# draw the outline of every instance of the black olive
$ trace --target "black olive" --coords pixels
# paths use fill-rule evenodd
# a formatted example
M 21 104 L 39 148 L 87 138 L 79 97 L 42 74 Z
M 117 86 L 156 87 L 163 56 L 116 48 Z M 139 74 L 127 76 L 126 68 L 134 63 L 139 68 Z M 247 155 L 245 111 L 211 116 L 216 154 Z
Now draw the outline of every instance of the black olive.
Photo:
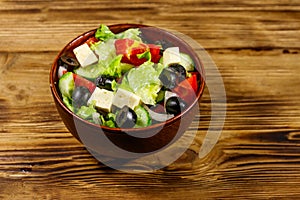
M 77 59 L 66 55 L 62 55 L 64 56 L 61 56 L 58 62 L 59 67 L 60 66 L 65 66 L 63 67 L 67 68 L 68 71 L 71 71 L 76 68 L 79 67 L 79 64 L 77 60 L 75 60 Z
M 163 56 L 164 49 L 160 49 L 160 55 Z
M 171 69 L 175 72 L 178 73 L 178 77 L 179 81 L 180 82 L 186 79 L 186 74 L 187 76 L 186 70 L 183 66 L 177 63 L 173 63 L 175 64 L 170 64 L 169 67 Z
M 184 111 L 187 107 L 187 103 L 185 101 L 178 97 L 174 96 L 173 96 L 168 99 L 167 100 L 165 106 L 166 111 L 167 113 L 177 115 Z
M 72 94 L 73 106 L 77 108 L 79 108 L 84 105 L 87 105 L 87 101 L 88 101 L 91 95 L 90 91 L 85 87 L 83 86 L 79 86 L 75 88 Z
M 159 78 L 165 88 L 170 89 L 172 89 L 176 87 L 178 82 L 178 73 L 174 72 L 172 69 L 167 67 L 168 68 L 164 68 L 161 73 L 160 72 Z
M 101 75 L 95 79 L 95 83 L 97 87 L 104 89 L 111 90 L 112 92 L 112 83 L 114 79 L 113 77 Z
M 125 105 L 126 106 L 123 106 L 121 110 L 117 113 L 116 118 L 116 123 L 118 127 L 123 128 L 131 128 L 135 126 L 137 120 L 137 116 L 135 112 L 132 109 Z
M 173 46 L 174 45 L 170 43 L 162 39 L 163 40 L 155 41 L 154 44 L 162 47 L 162 49 L 166 49 Z M 162 54 L 164 50 L 162 50 L 161 52 Z M 149 42 L 152 43 L 154 42 Z

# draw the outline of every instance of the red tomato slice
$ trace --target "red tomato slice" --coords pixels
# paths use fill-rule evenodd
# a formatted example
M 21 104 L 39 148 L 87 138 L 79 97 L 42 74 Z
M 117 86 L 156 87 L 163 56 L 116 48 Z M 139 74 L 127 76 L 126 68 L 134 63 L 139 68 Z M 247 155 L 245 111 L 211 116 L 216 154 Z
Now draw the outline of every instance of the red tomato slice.
M 160 56 L 161 58 L 160 51 L 160 46 L 159 46 L 152 44 L 146 44 L 130 39 L 126 38 L 128 39 L 119 39 L 115 41 L 116 54 L 118 55 L 122 54 L 123 55 L 122 60 L 122 62 L 132 64 L 136 66 L 138 66 L 144 63 L 148 59 L 144 58 L 138 58 L 137 54 L 141 54 L 147 52 L 145 51 L 150 51 L 151 55 L 151 61 L 156 63 L 159 62 Z
M 134 42 L 134 40 L 130 39 L 117 39 L 115 42 L 116 53 L 117 55 L 122 54 L 127 56 L 129 54 L 129 50 L 128 52 L 130 46 L 132 46 Z
M 134 41 L 135 40 L 127 39 L 119 39 L 115 41 L 116 54 L 118 55 L 122 54 L 123 55 L 122 60 L 122 62 L 131 64 L 130 57 L 130 51 L 129 51 L 131 46 L 133 45 Z
M 144 53 L 148 49 L 147 45 L 144 44 L 131 39 L 130 39 L 126 38 L 128 39 L 120 39 L 115 41 L 116 54 L 118 55 L 122 54 L 123 55 L 122 60 L 122 62 L 132 64 L 136 66 L 138 66 L 144 63 L 147 59 L 145 58 L 138 58 L 137 55 L 140 54 Z
M 197 74 L 196 73 L 192 73 L 192 76 L 179 83 L 178 86 L 173 89 L 173 93 L 174 92 L 185 101 L 190 104 L 191 103 L 196 99 L 196 93 L 198 89 L 197 76 Z
M 151 61 L 155 63 L 158 63 L 161 57 L 160 52 L 161 47 L 157 45 L 152 44 L 148 44 L 149 50 L 150 48 L 151 57 Z
M 92 94 L 94 90 L 95 90 L 96 86 L 93 82 L 86 79 L 82 77 L 77 74 L 74 74 L 73 72 L 73 77 L 75 84 L 76 87 L 81 86 L 83 86 L 86 87 Z
M 89 38 L 85 43 L 86 43 L 90 46 L 95 43 L 99 41 L 97 38 L 93 37 Z
M 196 93 L 198 89 L 198 82 L 197 73 L 192 73 L 191 78 L 190 76 L 187 80 L 190 84 L 194 91 Z
M 140 54 L 144 53 L 144 52 L 148 51 L 148 46 L 146 44 L 140 43 L 136 43 L 132 45 L 130 51 L 130 60 L 133 65 L 138 66 L 142 64 L 148 60 L 145 58 L 138 58 L 137 55 Z

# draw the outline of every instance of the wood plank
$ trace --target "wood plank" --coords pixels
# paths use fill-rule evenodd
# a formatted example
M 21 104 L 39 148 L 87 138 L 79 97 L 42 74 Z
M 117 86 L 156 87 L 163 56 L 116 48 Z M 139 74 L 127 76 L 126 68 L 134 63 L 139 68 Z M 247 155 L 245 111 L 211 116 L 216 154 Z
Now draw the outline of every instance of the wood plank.
M 299 113 L 299 91 L 287 86 L 299 84 L 298 71 L 294 64 L 299 62 L 299 56 L 294 53 L 287 54 L 278 49 L 265 51 L 247 50 L 213 50 L 209 52 L 218 66 L 223 77 L 226 88 L 228 104 L 227 116 L 222 136 L 214 151 L 203 160 L 197 159 L 195 152 L 199 149 L 210 119 L 210 101 L 207 89 L 201 103 L 201 122 L 199 127 L 194 127 L 190 129 L 199 129 L 198 135 L 189 151 L 176 162 L 164 170 L 151 174 L 130 175 L 108 170 L 105 166 L 100 164 L 68 133 L 56 112 L 48 86 L 48 75 L 50 65 L 55 53 L 17 53 L 0 54 L 2 72 L 0 76 L 2 83 L 0 88 L 3 92 L 0 98 L 2 117 L 0 123 L 1 130 L 0 169 L 3 187 L 14 180 L 17 190 L 28 189 L 20 194 L 30 197 L 33 190 L 41 191 L 46 189 L 38 184 L 53 185 L 46 190 L 48 197 L 56 197 L 55 190 L 61 188 L 58 195 L 76 197 L 64 188 L 68 188 L 72 191 L 77 190 L 81 187 L 88 187 L 88 191 L 101 191 L 102 195 L 108 198 L 116 191 L 129 191 L 126 196 L 138 199 L 139 195 L 144 195 L 146 199 L 154 192 L 161 197 L 171 197 L 175 199 L 180 199 L 197 195 L 209 195 L 213 198 L 250 195 L 255 188 L 261 190 L 253 196 L 258 198 L 266 196 L 281 197 L 283 188 L 291 195 L 300 195 L 290 187 L 299 181 L 298 157 L 299 137 Z M 90 196 L 84 192 L 79 192 L 81 196 Z M 175 190 L 166 191 L 171 185 Z M 4 196 L 13 195 L 3 192 Z M 273 59 L 277 61 L 278 65 L 273 63 Z M 274 192 L 274 188 L 281 189 Z M 113 195 L 117 198 L 123 196 Z M 11 99 L 17 99 L 12 103 Z M 187 190 L 186 185 L 191 186 Z
M 58 51 L 69 41 L 84 32 L 98 27 L 100 23 L 109 24 L 124 23 L 124 18 L 126 23 L 140 23 L 157 26 L 178 31 L 188 35 L 207 48 L 252 48 L 256 47 L 279 48 L 299 48 L 299 40 L 297 40 L 300 28 L 299 17 L 300 6 L 296 3 L 290 4 L 284 1 L 278 1 L 277 4 L 270 1 L 260 5 L 257 1 L 248 1 L 234 2 L 227 4 L 221 1 L 214 3 L 205 2 L 197 4 L 194 2 L 183 2 L 184 6 L 181 4 L 175 4 L 171 2 L 150 4 L 143 2 L 137 4 L 119 3 L 115 5 L 105 4 L 96 4 L 92 1 L 76 7 L 76 17 L 74 17 L 74 7 L 70 7 L 70 2 L 66 1 L 63 2 L 59 1 L 49 5 L 46 3 L 12 3 L 0 3 L 0 28 L 2 29 L 0 37 L 1 44 L 0 51 L 36 51 L 41 48 L 44 51 Z M 30 20 L 23 20 L 24 13 L 29 16 Z M 91 4 L 95 6 L 88 9 Z M 219 40 L 223 41 L 221 47 Z M 24 36 L 27 40 L 21 40 Z
M 77 1 L 74 9 L 74 1 L 9 0 L 0 2 L 0 160 L 0 199 L 89 199 L 97 197 L 104 199 L 278 199 L 288 199 L 300 197 L 298 186 L 300 182 L 300 97 L 299 84 L 300 42 L 299 38 L 300 24 L 300 4 L 298 0 L 245 0 L 237 1 L 211 0 L 158 1 L 118 2 L 114 4 L 107 1 Z M 111 169 L 100 163 L 68 132 L 57 113 L 50 91 L 48 79 L 50 67 L 58 51 L 69 41 L 80 33 L 97 27 L 101 23 L 109 24 L 120 23 L 142 23 L 175 30 L 190 36 L 205 48 L 215 62 L 222 76 L 226 90 L 227 100 L 227 115 L 222 134 L 215 148 L 204 159 L 199 159 L 197 155 L 211 121 L 211 101 L 207 87 L 200 104 L 201 114 L 197 115 L 188 132 L 197 131 L 197 135 L 189 149 L 177 161 L 165 168 L 152 173 L 129 174 Z M 142 162 L 139 167 L 145 167 Z

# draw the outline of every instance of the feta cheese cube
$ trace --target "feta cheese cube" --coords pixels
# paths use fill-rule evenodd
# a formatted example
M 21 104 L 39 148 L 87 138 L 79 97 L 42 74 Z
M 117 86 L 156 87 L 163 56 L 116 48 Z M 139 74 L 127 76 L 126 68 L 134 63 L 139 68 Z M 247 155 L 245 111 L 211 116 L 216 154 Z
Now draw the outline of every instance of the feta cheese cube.
M 107 112 L 111 112 L 111 110 L 114 94 L 112 91 L 110 91 L 96 87 L 90 98 L 87 103 L 89 106 L 94 101 L 96 102 L 95 107 L 100 110 Z
M 171 64 L 175 63 L 179 63 L 181 62 L 181 58 L 180 54 L 179 47 L 170 47 L 166 49 L 163 53 L 163 65 L 166 67 Z
M 133 109 L 138 105 L 140 104 L 140 97 L 129 91 L 119 88 L 114 96 L 113 101 L 113 105 L 117 106 L 117 107 L 121 108 L 126 105 L 132 109 Z
M 97 56 L 95 54 L 90 48 L 88 45 L 88 44 L 85 43 L 75 48 L 73 51 L 78 61 L 82 67 L 85 67 L 92 64 L 96 63 L 98 60 Z

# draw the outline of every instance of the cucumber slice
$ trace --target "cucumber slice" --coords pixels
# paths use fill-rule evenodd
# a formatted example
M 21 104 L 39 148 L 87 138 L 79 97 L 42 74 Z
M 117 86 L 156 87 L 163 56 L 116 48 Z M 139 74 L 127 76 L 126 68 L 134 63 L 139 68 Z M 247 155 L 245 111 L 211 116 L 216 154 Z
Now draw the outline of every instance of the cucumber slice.
M 194 71 L 194 62 L 191 57 L 187 54 L 184 53 L 180 53 L 180 57 L 181 57 L 179 65 L 180 63 L 186 70 L 187 71 Z
M 74 107 L 72 105 L 72 100 L 65 96 L 63 96 L 63 102 L 67 108 L 71 110 L 73 113 L 74 111 Z
M 137 121 L 135 127 L 136 128 L 146 127 L 152 124 L 152 120 L 148 112 L 143 106 L 140 105 L 136 107 L 135 108 L 134 110 L 137 116 Z
M 72 95 L 75 85 L 73 78 L 73 74 L 72 72 L 68 72 L 66 73 L 59 79 L 58 86 L 61 93 L 63 97 L 68 97 L 66 98 L 72 99 Z
M 158 92 L 156 100 L 156 102 L 160 102 L 164 100 L 165 96 L 165 93 L 166 91 L 162 89 Z

